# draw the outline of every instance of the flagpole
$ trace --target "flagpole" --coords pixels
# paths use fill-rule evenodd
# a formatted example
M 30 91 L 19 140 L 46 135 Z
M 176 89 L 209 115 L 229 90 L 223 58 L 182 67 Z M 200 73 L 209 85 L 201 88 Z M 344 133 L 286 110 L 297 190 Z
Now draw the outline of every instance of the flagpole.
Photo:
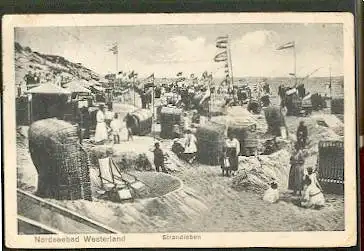
M 133 75 L 133 100 L 134 110 L 135 108 L 135 97 L 136 99 L 135 94 L 135 78 Z
M 152 130 L 154 141 L 155 139 L 155 133 L 154 129 L 155 129 L 154 125 L 155 119 L 155 93 L 154 95 L 155 89 L 155 83 L 154 76 L 153 74 L 153 79 L 152 94 Z
M 233 85 L 233 79 L 234 81 L 233 75 L 232 62 L 231 58 L 231 54 L 229 40 L 228 38 L 227 45 L 228 54 L 228 58 L 229 62 L 228 60 L 230 66 L 229 69 L 231 72 L 231 88 Z M 227 35 L 226 37 L 228 37 Z
M 293 43 L 293 49 L 294 65 L 294 71 L 295 85 L 293 86 L 297 87 L 297 82 L 296 67 L 296 51 L 295 40 Z
M 329 85 L 330 91 L 329 89 L 330 93 L 330 99 L 332 99 L 332 86 L 331 71 L 331 66 L 330 64 L 329 71 L 330 75 L 329 82 L 330 80 Z

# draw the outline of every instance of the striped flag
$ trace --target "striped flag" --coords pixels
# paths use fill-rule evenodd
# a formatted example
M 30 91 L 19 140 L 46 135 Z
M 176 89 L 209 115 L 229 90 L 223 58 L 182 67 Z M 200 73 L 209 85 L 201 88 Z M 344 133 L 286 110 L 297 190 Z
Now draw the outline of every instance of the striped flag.
M 216 62 L 220 62 L 227 61 L 227 53 L 228 52 L 224 51 L 219 53 L 214 57 L 214 61 Z
M 145 82 L 145 86 L 143 87 L 147 88 L 154 87 L 154 73 L 152 74 L 147 78 L 146 78 Z
M 228 41 L 228 37 L 226 36 L 221 36 L 217 38 L 216 41 L 216 47 L 219 48 L 223 49 L 227 48 Z
M 293 41 L 286 43 L 278 47 L 277 50 L 282 50 L 292 48 L 296 47 L 295 46 L 295 42 Z
M 118 54 L 118 45 L 114 45 L 113 47 L 108 50 L 111 51 L 114 55 Z

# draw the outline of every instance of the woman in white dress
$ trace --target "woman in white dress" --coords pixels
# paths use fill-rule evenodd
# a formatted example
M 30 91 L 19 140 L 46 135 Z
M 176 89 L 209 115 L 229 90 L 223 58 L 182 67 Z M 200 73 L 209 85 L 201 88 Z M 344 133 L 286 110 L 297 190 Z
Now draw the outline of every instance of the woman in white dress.
M 323 194 L 320 188 L 307 176 L 306 177 L 304 181 L 304 192 L 301 199 L 301 206 L 306 208 L 310 208 L 319 209 L 325 205 L 325 199 Z
M 99 105 L 99 110 L 96 115 L 96 123 L 97 121 L 95 136 L 95 142 L 97 143 L 101 143 L 105 142 L 108 138 L 108 134 L 106 125 L 105 120 L 104 109 L 105 109 L 103 105 Z
M 196 157 L 197 149 L 197 140 L 195 136 L 190 132 L 192 131 L 188 129 L 187 131 L 186 129 L 186 136 L 185 141 L 184 154 L 187 162 L 188 161 L 191 165 L 192 163 Z

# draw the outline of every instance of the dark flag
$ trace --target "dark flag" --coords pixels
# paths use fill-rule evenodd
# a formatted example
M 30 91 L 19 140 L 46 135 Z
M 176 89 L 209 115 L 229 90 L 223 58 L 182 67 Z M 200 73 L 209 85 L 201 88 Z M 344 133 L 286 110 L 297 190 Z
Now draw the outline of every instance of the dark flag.
M 137 76 L 138 74 L 133 71 L 128 75 L 129 79 L 131 79 Z
M 111 51 L 114 55 L 118 54 L 118 45 L 114 45 L 113 47 L 108 50 Z
M 182 76 L 183 73 L 182 72 L 178 72 L 177 74 L 177 78 L 178 77 Z
M 146 80 L 145 86 L 143 87 L 147 88 L 154 87 L 154 73 L 150 75 Z

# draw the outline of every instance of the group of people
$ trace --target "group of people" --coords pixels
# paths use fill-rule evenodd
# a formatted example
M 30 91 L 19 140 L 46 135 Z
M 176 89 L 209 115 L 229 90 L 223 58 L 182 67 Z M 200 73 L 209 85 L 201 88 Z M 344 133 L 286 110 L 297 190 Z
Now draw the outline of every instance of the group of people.
M 109 133 L 112 135 L 114 144 L 120 144 L 120 135 L 124 133 L 129 141 L 133 139 L 131 129 L 129 124 L 126 119 L 128 116 L 122 120 L 118 117 L 120 116 L 116 113 L 112 112 L 110 107 L 106 111 L 104 104 L 99 105 L 99 109 L 96 114 L 96 127 L 95 136 L 94 140 L 96 144 L 101 144 L 106 142 L 109 138 Z
M 305 166 L 305 149 L 307 142 L 308 132 L 307 127 L 302 120 L 298 126 L 296 134 L 297 138 L 295 146 L 295 150 L 293 154 L 290 159 L 290 163 L 291 167 L 290 169 L 289 176 L 288 189 L 292 191 L 294 196 L 299 196 L 300 206 L 307 208 L 322 208 L 325 204 L 325 200 L 322 188 L 317 178 L 317 169 L 310 166 L 308 167 Z M 263 196 L 263 200 L 272 203 L 278 202 L 279 198 L 278 186 L 276 182 L 272 182 L 270 186 Z

